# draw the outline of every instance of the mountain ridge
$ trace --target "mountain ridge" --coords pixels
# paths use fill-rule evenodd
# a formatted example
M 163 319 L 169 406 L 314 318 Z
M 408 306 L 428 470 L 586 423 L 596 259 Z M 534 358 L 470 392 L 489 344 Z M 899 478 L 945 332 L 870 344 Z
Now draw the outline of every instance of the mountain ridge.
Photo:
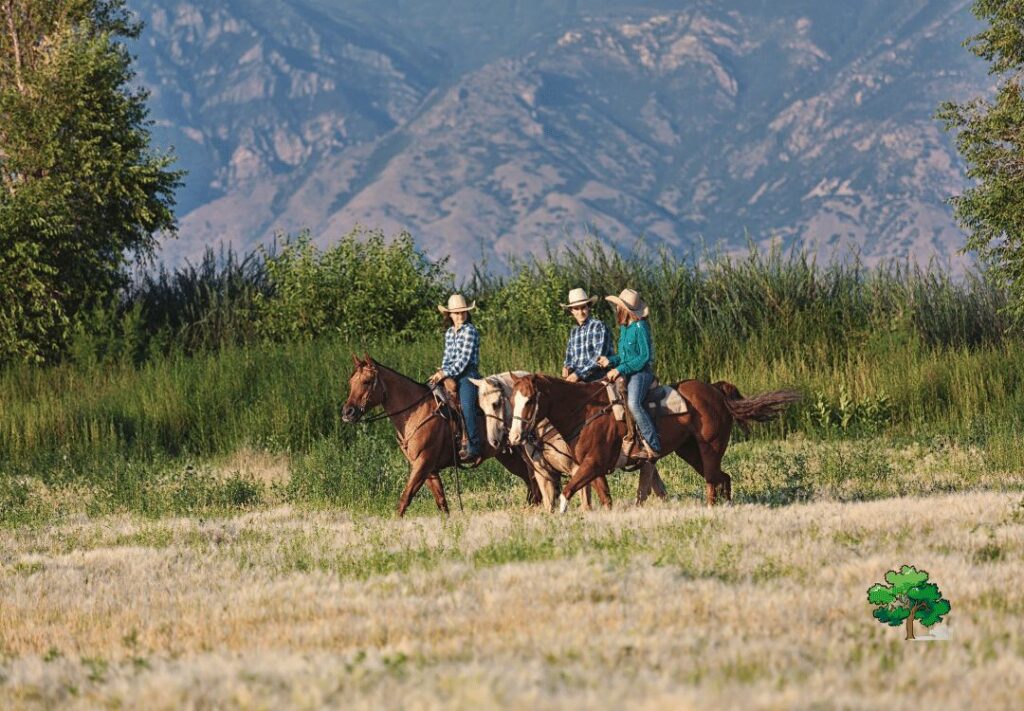
M 163 254 L 170 262 L 194 256 L 207 244 L 228 241 L 243 249 L 307 227 L 321 245 L 339 238 L 357 223 L 391 232 L 408 229 L 431 256 L 448 256 L 463 275 L 481 258 L 499 267 L 507 257 L 572 243 L 586 230 L 625 250 L 638 240 L 684 254 L 704 240 L 729 250 L 776 239 L 826 253 L 848 244 L 869 262 L 890 258 L 939 256 L 963 266 L 956 252 L 964 240 L 945 201 L 966 185 L 958 155 L 931 115 L 940 102 L 981 93 L 989 86 L 984 67 L 959 45 L 976 28 L 966 1 L 868 0 L 859 8 L 825 9 L 806 1 L 652 2 L 620 7 L 604 0 L 497 2 L 485 9 L 467 2 L 354 2 L 342 11 L 315 0 L 291 0 L 272 13 L 261 3 L 142 0 L 136 8 L 148 26 L 136 50 L 141 82 L 151 89 L 156 143 L 173 143 L 190 175 L 180 203 L 181 239 L 166 243 Z

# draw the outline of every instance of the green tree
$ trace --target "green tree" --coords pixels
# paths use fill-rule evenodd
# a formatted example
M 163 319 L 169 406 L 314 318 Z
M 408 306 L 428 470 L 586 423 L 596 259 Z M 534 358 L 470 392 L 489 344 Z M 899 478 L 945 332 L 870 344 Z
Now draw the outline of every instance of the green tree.
M 941 620 L 951 609 L 949 601 L 943 598 L 936 584 L 928 582 L 929 573 L 904 564 L 900 571 L 888 571 L 885 576 L 888 585 L 877 583 L 867 590 L 868 603 L 877 606 L 872 614 L 880 622 L 895 627 L 905 623 L 907 640 L 915 639 L 913 625 L 915 619 L 929 627 Z
M 132 58 L 121 39 L 138 37 L 141 27 L 124 8 L 124 0 L 0 0 L 0 361 L 11 359 L 44 360 L 60 352 L 78 315 L 111 298 L 124 283 L 132 258 L 143 262 L 153 254 L 159 232 L 174 233 L 173 195 L 183 173 L 169 169 L 174 157 L 151 151 L 145 90 L 133 86 Z
M 963 103 L 947 102 L 941 106 L 938 115 L 948 130 L 957 130 L 957 147 L 968 166 L 967 176 L 976 181 L 974 185 L 952 201 L 957 219 L 969 234 L 965 250 L 975 250 L 996 276 L 1008 285 L 1011 293 L 1010 313 L 1018 323 L 1024 318 L 1024 99 L 1021 92 L 1020 72 L 1024 67 L 1024 3 L 1001 0 L 976 0 L 972 11 L 988 27 L 964 42 L 971 52 L 991 63 L 988 73 L 1002 77 L 993 99 L 976 98 Z

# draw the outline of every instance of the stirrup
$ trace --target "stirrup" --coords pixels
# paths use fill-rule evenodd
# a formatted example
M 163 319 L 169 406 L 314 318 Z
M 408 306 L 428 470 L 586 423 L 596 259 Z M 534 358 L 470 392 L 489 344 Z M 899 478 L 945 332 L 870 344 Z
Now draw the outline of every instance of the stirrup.
M 646 440 L 641 437 L 641 451 L 634 455 L 634 458 L 639 460 L 656 461 L 661 455 L 658 451 L 654 450 Z

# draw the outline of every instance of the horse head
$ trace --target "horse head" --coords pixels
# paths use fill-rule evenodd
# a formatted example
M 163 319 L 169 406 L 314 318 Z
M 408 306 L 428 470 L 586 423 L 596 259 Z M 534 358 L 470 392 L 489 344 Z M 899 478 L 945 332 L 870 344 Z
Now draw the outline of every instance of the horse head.
M 528 375 L 526 371 L 514 371 L 489 376 L 483 379 L 470 379 L 478 387 L 478 403 L 486 418 L 487 437 L 491 446 L 499 451 L 503 451 L 508 445 L 507 437 L 512 419 L 511 396 L 513 378 Z
M 349 379 L 349 395 L 342 409 L 342 420 L 347 423 L 357 423 L 367 411 L 383 402 L 383 388 L 377 366 L 366 353 L 362 360 L 352 353 L 354 370 Z
M 528 433 L 533 430 L 537 422 L 547 416 L 544 410 L 546 403 L 541 397 L 541 393 L 537 387 L 537 376 L 532 374 L 522 377 L 512 374 L 513 387 L 511 392 L 512 410 L 512 422 L 509 429 L 508 440 L 512 446 L 523 444 Z
M 478 403 L 486 418 L 486 427 L 488 442 L 495 450 L 500 451 L 504 449 L 511 415 L 509 404 L 507 388 L 502 383 L 501 376 L 490 376 L 483 379 L 470 379 L 478 389 Z

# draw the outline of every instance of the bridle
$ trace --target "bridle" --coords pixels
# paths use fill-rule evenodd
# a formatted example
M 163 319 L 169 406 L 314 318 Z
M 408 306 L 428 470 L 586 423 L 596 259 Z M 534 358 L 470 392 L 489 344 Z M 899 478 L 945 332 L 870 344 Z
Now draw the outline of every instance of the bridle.
M 374 381 L 367 390 L 359 406 L 362 411 L 366 412 L 368 408 L 368 402 L 372 393 L 379 387 L 381 392 L 381 400 L 379 404 L 383 410 L 383 413 L 366 419 L 360 419 L 360 424 L 368 424 L 398 415 L 410 410 L 419 405 L 434 393 L 429 387 L 423 396 L 407 406 L 396 411 L 388 412 L 386 406 L 388 398 L 388 393 L 385 382 L 381 380 L 379 368 L 374 367 Z
M 508 435 L 511 403 L 500 384 L 496 385 L 488 379 L 487 382 L 498 390 L 499 395 L 502 405 L 502 415 L 498 416 L 490 412 L 484 412 L 485 418 L 497 420 L 500 424 L 501 437 L 500 437 L 497 449 L 504 451 L 510 449 L 508 442 Z
M 524 439 L 528 438 L 534 431 L 539 411 L 539 399 L 540 393 L 535 392 L 535 402 L 533 415 L 529 418 L 524 418 L 513 413 L 511 417 L 513 421 L 519 420 L 523 429 L 523 435 Z M 526 404 L 530 404 L 528 399 Z

